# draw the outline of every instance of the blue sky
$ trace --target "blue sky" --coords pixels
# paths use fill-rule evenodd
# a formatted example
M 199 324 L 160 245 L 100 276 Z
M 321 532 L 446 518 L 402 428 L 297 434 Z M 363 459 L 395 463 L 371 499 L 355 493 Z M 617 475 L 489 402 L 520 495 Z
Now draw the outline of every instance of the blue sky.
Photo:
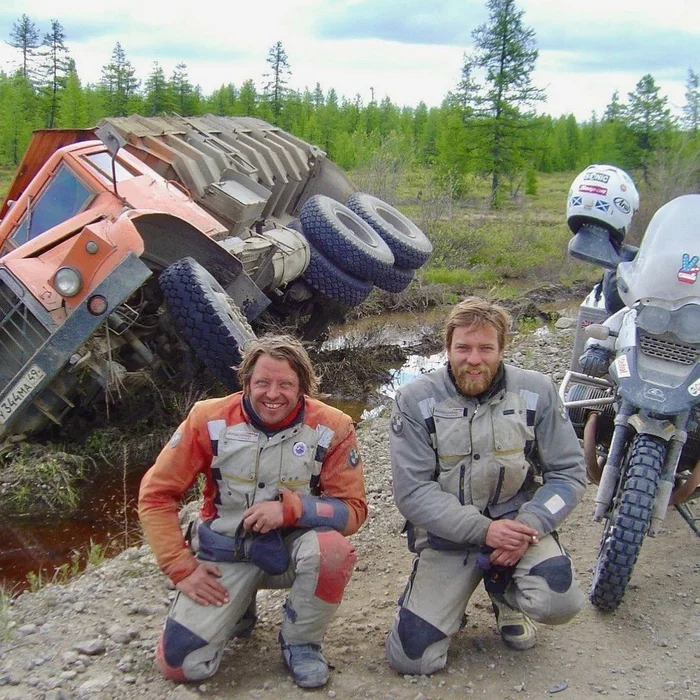
M 458 80 L 464 52 L 470 49 L 472 31 L 488 19 L 485 3 L 468 0 L 267 0 L 257 3 L 213 0 L 199 7 L 190 0 L 149 1 L 123 0 L 106 10 L 93 3 L 66 0 L 59 6 L 46 0 L 4 0 L 0 9 L 0 38 L 7 40 L 14 22 L 25 12 L 44 33 L 52 17 L 60 21 L 66 33 L 68 46 L 84 82 L 96 82 L 118 40 L 143 81 L 157 60 L 169 76 L 178 62 L 187 63 L 190 79 L 207 94 L 223 83 L 233 82 L 237 86 L 250 77 L 261 88 L 269 49 L 278 39 L 283 42 L 292 70 L 290 86 L 299 89 L 320 84 L 325 92 L 333 86 L 339 94 L 352 99 L 358 93 L 366 104 L 373 93 L 378 101 L 386 96 L 399 105 L 438 105 Z M 651 72 L 675 113 L 683 106 L 688 67 L 700 73 L 700 2 L 696 0 L 618 0 L 614 3 L 585 3 L 578 0 L 519 0 L 526 25 L 534 29 L 540 54 L 532 82 L 546 91 L 548 99 L 537 110 L 557 116 L 572 113 L 580 120 L 589 118 L 594 109 L 600 116 L 616 89 L 624 101 L 643 75 Z M 0 69 L 11 70 L 18 54 L 5 43 L 0 44 Z

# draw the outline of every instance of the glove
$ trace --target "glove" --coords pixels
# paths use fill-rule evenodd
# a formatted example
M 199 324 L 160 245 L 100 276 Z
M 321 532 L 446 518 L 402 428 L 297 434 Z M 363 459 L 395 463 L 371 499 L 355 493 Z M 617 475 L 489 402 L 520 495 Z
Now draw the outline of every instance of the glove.
M 588 347 L 578 360 L 584 373 L 596 377 L 603 377 L 608 371 L 612 355 L 611 351 L 601 345 L 595 344 Z

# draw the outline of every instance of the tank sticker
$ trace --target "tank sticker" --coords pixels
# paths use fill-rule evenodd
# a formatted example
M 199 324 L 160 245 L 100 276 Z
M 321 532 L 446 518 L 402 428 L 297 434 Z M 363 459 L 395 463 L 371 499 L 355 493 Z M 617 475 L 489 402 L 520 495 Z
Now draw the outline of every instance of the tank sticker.
M 700 394 L 700 379 L 699 379 L 689 385 L 688 390 L 689 394 L 694 397 L 698 397 Z
M 620 378 L 627 378 L 631 377 L 631 373 L 629 367 L 628 360 L 626 355 L 621 355 L 615 360 L 614 365 L 616 369 L 617 376 Z
M 691 258 L 688 253 L 684 253 L 682 256 L 681 266 L 678 272 L 677 277 L 679 281 L 690 284 L 694 284 L 697 280 L 699 270 L 698 263 L 700 262 L 700 258 L 697 254 Z
M 602 186 L 585 184 L 579 186 L 579 192 L 583 192 L 595 194 L 603 196 L 607 195 L 608 189 Z

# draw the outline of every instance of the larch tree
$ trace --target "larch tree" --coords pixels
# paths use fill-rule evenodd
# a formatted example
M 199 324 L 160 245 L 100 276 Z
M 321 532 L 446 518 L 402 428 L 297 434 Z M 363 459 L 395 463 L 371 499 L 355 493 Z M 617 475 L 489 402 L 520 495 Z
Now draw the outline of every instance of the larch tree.
M 270 72 L 263 75 L 266 80 L 263 86 L 264 93 L 267 97 L 271 109 L 275 117 L 278 118 L 283 108 L 284 98 L 289 90 L 287 86 L 291 72 L 288 57 L 284 49 L 281 41 L 277 41 L 269 50 L 267 61 L 270 67 Z
M 689 68 L 685 94 L 686 102 L 683 108 L 683 117 L 682 122 L 684 127 L 693 138 L 697 135 L 700 124 L 700 77 L 694 72 L 692 68 Z
M 179 63 L 176 66 L 170 81 L 170 87 L 174 104 L 174 108 L 181 116 L 190 116 L 196 114 L 196 97 L 194 87 L 189 80 L 186 63 Z
M 154 116 L 172 111 L 175 104 L 170 84 L 167 80 L 163 70 L 158 61 L 154 61 L 152 70 L 145 82 L 145 97 L 144 102 L 145 112 L 145 116 Z
M 102 76 L 100 82 L 104 97 L 106 110 L 110 116 L 126 116 L 128 112 L 130 99 L 134 97 L 139 87 L 140 82 L 135 76 L 135 69 L 127 58 L 124 50 L 118 41 L 113 51 L 110 62 L 102 68 Z
M 538 55 L 534 30 L 523 24 L 523 10 L 519 9 L 513 0 L 488 0 L 489 21 L 473 30 L 474 49 L 466 54 L 462 74 L 462 82 L 467 81 L 466 89 L 462 88 L 464 105 L 474 110 L 464 123 L 480 132 L 478 161 L 483 174 L 491 177 L 491 206 L 498 207 L 501 197 L 502 178 L 515 176 L 517 171 L 524 167 L 527 155 L 524 151 L 523 131 L 532 123 L 527 112 L 537 102 L 545 99 L 545 92 L 532 84 L 531 77 Z M 483 82 L 478 84 L 476 75 L 483 76 Z
M 10 39 L 7 43 L 20 51 L 22 55 L 20 69 L 21 75 L 31 82 L 35 77 L 35 53 L 41 44 L 39 31 L 33 21 L 24 13 L 13 25 L 10 35 Z
M 55 127 L 57 114 L 59 107 L 60 95 L 66 85 L 69 71 L 70 61 L 69 51 L 65 44 L 65 32 L 59 20 L 51 19 L 50 30 L 44 36 L 42 43 L 42 49 L 39 53 L 41 58 L 41 83 L 40 91 L 45 113 L 45 126 L 51 128 Z

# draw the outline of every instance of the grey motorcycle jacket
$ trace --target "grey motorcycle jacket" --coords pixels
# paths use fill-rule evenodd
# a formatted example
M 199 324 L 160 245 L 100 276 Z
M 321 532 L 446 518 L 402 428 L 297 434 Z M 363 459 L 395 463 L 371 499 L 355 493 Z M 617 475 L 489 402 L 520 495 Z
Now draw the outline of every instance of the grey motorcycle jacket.
M 541 373 L 504 365 L 505 372 L 481 400 L 463 395 L 457 390 L 447 367 L 425 375 L 398 390 L 392 412 L 390 436 L 394 496 L 399 510 L 409 523 L 409 547 L 417 551 L 427 546 L 436 549 L 466 549 L 483 546 L 487 530 L 492 520 L 504 517 L 514 518 L 536 528 L 541 536 L 552 532 L 580 501 L 585 489 L 585 472 L 581 447 L 552 381 Z

